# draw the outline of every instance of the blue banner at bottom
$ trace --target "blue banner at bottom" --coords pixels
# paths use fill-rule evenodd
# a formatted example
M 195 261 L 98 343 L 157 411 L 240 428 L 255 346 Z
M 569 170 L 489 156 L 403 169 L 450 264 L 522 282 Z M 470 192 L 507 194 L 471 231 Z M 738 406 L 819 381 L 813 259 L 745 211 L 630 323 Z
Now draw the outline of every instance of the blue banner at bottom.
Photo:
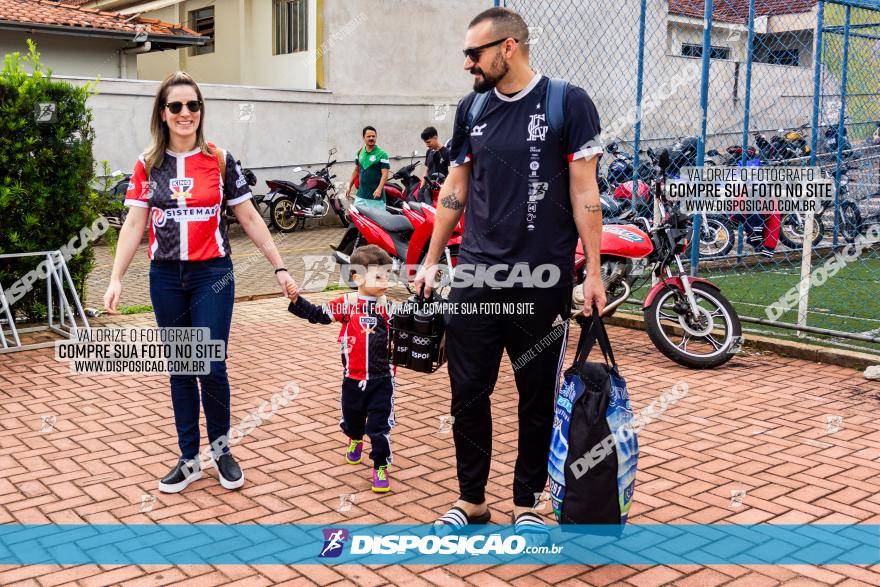
M 868 565 L 880 563 L 880 525 L 692 525 L 548 526 L 546 535 L 517 535 L 511 525 L 474 526 L 463 532 L 443 535 L 429 525 L 220 525 L 216 524 L 168 525 L 8 525 L 0 525 L 0 564 L 332 564 L 685 564 L 711 565 L 716 564 L 849 564 Z

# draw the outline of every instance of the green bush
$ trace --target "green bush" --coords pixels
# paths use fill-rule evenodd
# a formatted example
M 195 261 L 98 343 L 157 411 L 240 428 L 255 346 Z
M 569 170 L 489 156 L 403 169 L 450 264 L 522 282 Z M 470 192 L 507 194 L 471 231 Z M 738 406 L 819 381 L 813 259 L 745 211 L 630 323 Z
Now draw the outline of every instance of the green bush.
M 79 87 L 51 78 L 51 71 L 43 68 L 33 42 L 29 40 L 26 56 L 17 52 L 6 55 L 0 79 L 0 254 L 59 249 L 84 228 L 91 226 L 103 209 L 102 198 L 91 189 L 94 174 L 92 114 L 86 103 L 93 90 L 91 86 Z M 38 280 L 35 288 L 15 303 L 16 314 L 31 320 L 45 318 L 45 281 Z M 85 281 L 93 265 L 94 253 L 90 245 L 66 262 L 81 299 L 85 300 Z M 38 258 L 0 260 L 0 281 L 6 289 L 44 259 Z M 54 104 L 54 111 L 39 108 L 39 104 Z

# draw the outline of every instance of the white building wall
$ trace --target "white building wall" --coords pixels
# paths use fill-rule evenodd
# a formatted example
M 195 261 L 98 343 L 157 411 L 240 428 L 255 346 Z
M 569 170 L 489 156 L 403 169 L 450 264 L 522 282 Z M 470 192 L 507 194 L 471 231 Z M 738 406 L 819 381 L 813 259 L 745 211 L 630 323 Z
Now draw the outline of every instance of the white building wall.
M 0 34 L 0 55 L 15 52 L 26 54 L 28 49 L 26 41 L 30 38 L 34 41 L 44 66 L 53 70 L 53 74 L 58 75 L 87 76 L 118 79 L 121 74 L 119 49 L 125 44 L 120 40 L 101 38 L 77 37 L 53 34 L 34 33 L 4 30 Z M 135 55 L 124 55 L 126 79 L 135 79 L 137 74 Z
M 272 178 L 291 178 L 292 166 L 325 162 L 328 148 L 337 147 L 340 164 L 336 169 L 339 181 L 347 180 L 352 168 L 354 156 L 361 143 L 361 128 L 369 123 L 379 130 L 379 144 L 393 157 L 409 157 L 414 150 L 421 156 L 425 150 L 419 135 L 424 126 L 437 126 L 443 141 L 450 136 L 456 97 L 446 101 L 448 110 L 437 119 L 434 103 L 411 98 L 349 99 L 338 98 L 328 91 L 296 91 L 210 84 L 199 84 L 205 100 L 205 131 L 207 139 L 232 152 L 246 166 L 255 170 L 259 180 L 255 193 L 266 193 L 264 180 Z M 149 118 L 155 93 L 160 82 L 107 80 L 100 85 L 101 92 L 89 99 L 95 131 L 94 155 L 97 161 L 108 160 L 111 168 L 129 172 L 137 158 L 149 144 Z M 82 84 L 89 80 L 82 78 L 67 78 L 71 83 Z M 392 168 L 396 169 L 404 163 L 392 162 Z

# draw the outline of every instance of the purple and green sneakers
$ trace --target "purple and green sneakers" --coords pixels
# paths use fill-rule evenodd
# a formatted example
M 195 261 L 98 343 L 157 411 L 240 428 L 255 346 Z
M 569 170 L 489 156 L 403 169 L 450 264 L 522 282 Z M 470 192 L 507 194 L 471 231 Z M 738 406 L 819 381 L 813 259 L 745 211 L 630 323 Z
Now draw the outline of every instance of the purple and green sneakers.
M 363 440 L 357 440 L 351 439 L 346 455 L 346 462 L 349 464 L 358 464 L 361 462 L 362 458 Z
M 373 470 L 373 474 L 372 491 L 379 493 L 390 492 L 390 480 L 387 471 L 387 465 L 383 465 Z
M 372 492 L 385 493 L 390 491 L 390 481 L 387 470 L 387 464 L 373 469 L 372 484 Z M 362 462 L 363 440 L 350 439 L 350 443 L 346 453 L 346 462 L 349 464 L 358 464 Z

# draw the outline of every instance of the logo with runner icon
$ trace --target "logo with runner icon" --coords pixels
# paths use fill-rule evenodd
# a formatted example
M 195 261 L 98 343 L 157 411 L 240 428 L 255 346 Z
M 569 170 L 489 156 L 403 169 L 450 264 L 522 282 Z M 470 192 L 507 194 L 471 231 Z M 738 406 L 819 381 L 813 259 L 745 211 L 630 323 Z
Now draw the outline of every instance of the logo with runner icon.
M 334 558 L 338 557 L 342 554 L 344 545 L 349 536 L 349 530 L 337 528 L 326 528 L 322 530 L 324 537 L 324 541 L 322 549 L 318 557 L 321 558 Z

